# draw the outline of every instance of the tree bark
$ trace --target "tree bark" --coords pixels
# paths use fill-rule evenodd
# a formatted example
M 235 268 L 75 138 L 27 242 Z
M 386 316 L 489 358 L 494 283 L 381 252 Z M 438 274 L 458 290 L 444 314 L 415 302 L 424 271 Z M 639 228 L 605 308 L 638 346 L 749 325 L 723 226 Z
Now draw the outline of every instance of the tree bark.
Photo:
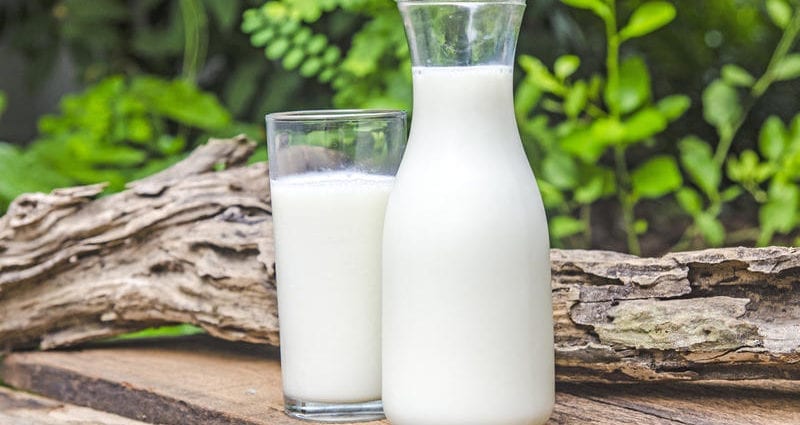
M 266 163 L 244 165 L 254 145 L 242 137 L 227 140 L 213 140 L 179 164 L 163 172 L 129 185 L 127 191 L 95 199 L 104 186 L 96 185 L 56 190 L 49 194 L 26 194 L 15 200 L 0 221 L 0 349 L 62 347 L 162 324 L 192 323 L 223 339 L 278 345 L 278 325 L 270 201 Z M 660 258 L 644 258 L 604 251 L 556 250 L 551 251 L 557 373 L 561 381 L 621 381 L 783 378 L 800 380 L 800 251 L 793 248 L 729 248 L 670 254 Z M 311 150 L 293 156 L 306 169 L 333 159 L 323 151 Z

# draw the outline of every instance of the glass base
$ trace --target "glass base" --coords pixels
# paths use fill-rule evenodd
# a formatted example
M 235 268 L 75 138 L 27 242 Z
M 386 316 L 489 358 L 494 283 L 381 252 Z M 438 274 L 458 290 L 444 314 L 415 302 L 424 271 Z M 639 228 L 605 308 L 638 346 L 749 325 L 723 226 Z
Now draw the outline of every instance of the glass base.
M 334 423 L 364 422 L 385 419 L 381 400 L 352 403 L 330 403 L 305 401 L 286 396 L 284 398 L 285 413 L 294 418 L 310 421 Z

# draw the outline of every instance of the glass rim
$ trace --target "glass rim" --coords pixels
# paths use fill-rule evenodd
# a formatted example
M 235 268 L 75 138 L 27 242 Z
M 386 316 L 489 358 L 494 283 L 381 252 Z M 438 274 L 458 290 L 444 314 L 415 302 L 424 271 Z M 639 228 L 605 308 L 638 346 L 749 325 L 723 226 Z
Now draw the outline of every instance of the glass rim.
M 495 4 L 526 5 L 526 0 L 455 0 L 394 0 L 399 4 L 420 4 L 443 5 L 472 4 L 476 3 Z
M 284 122 L 323 121 L 355 120 L 360 119 L 394 119 L 406 117 L 406 112 L 402 110 L 384 109 L 321 109 L 319 110 L 307 110 L 289 111 L 270 113 L 265 116 L 265 120 L 275 122 L 279 121 Z

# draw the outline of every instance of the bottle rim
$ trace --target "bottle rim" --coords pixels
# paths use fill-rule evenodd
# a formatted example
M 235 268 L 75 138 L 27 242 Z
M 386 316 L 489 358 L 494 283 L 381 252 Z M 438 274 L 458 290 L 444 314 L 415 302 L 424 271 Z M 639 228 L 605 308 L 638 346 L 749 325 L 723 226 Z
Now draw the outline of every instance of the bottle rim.
M 265 116 L 266 120 L 274 122 L 279 121 L 283 122 L 288 121 L 296 122 L 309 121 L 322 121 L 372 119 L 401 119 L 405 118 L 406 112 L 401 110 L 383 109 L 321 109 L 319 110 L 307 110 L 289 111 L 270 113 Z

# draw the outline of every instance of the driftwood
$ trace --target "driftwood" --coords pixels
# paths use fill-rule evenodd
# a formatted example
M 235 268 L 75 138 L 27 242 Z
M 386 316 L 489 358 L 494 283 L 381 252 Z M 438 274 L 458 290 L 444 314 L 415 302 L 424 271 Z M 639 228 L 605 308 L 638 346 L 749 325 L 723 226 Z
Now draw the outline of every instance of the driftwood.
M 161 324 L 192 323 L 221 338 L 278 345 L 278 322 L 276 305 L 270 205 L 266 164 L 243 165 L 254 145 L 241 138 L 212 141 L 175 167 L 130 185 L 125 192 L 93 200 L 102 190 L 100 185 L 56 190 L 50 194 L 28 194 L 16 199 L 0 222 L 0 348 L 9 349 L 37 346 L 45 349 L 75 344 Z M 644 258 L 602 251 L 555 250 L 551 251 L 558 376 L 563 381 L 623 381 L 784 378 L 800 380 L 800 250 L 789 248 L 728 248 Z M 331 160 L 319 157 L 318 152 L 306 152 L 296 157 L 309 162 Z M 227 168 L 214 172 L 219 163 Z

